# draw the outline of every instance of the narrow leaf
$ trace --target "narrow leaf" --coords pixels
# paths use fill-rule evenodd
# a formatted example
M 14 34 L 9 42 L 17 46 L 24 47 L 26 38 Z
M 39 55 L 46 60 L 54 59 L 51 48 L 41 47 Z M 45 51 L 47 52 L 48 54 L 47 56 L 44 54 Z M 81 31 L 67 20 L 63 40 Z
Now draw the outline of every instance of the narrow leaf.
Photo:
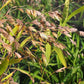
M 51 46 L 48 42 L 46 45 L 46 49 L 45 56 L 46 54 L 47 64 L 48 64 L 50 60 L 51 50 Z
M 22 70 L 18 68 L 10 68 L 13 69 L 17 70 L 29 76 L 30 78 L 33 82 L 34 84 L 34 80 L 31 76 L 28 71 Z
M 20 25 L 16 25 L 12 30 L 13 31 L 9 33 L 11 34 L 9 35 L 14 36 L 19 29 Z
M 16 38 L 18 40 L 22 34 L 23 30 L 24 30 L 25 26 L 22 26 L 22 28 L 18 34 Z
M 63 18 L 66 19 L 67 19 L 68 15 L 69 7 L 69 0 L 65 0 L 65 6 L 63 12 Z
M 80 81 L 79 84 L 84 84 L 84 81 Z
M 70 20 L 72 17 L 81 12 L 84 11 L 84 6 L 83 6 L 79 8 L 73 12 L 68 16 L 68 20 Z
M 5 72 L 7 68 L 9 63 L 9 59 L 7 58 L 5 59 L 4 59 L 0 65 L 0 75 L 1 75 Z
M 26 39 L 21 42 L 20 47 L 23 47 L 26 43 L 28 41 L 32 38 L 31 37 L 27 37 Z
M 10 0 L 8 0 L 0 9 L 0 11 L 12 1 Z
M 64 66 L 65 67 L 67 67 L 66 61 L 64 57 L 63 53 L 61 49 L 57 47 L 54 47 L 55 51 L 57 54 L 59 58 L 59 59 Z
M 15 64 L 20 62 L 23 58 L 17 58 L 19 59 L 14 58 L 10 59 L 9 64 L 10 65 Z
M 79 8 L 73 12 L 68 16 L 67 20 L 64 21 L 64 23 L 65 23 L 71 19 L 72 17 L 81 12 L 84 11 L 84 6 L 83 6 Z
M 13 72 L 12 72 L 1 80 L 2 83 L 3 81 L 8 79 L 12 76 L 15 71 Z

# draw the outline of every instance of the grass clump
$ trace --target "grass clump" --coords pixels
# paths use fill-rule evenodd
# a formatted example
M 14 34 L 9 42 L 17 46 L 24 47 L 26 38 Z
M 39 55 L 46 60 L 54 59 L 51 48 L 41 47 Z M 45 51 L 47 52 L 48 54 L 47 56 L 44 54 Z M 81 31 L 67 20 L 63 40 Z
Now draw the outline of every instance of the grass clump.
M 81 6 L 77 10 L 73 11 L 71 7 L 71 5 L 75 2 L 69 2 L 69 0 L 65 0 L 65 2 L 61 0 L 57 2 L 60 6 L 57 8 L 62 12 L 60 13 L 57 11 L 53 11 L 56 10 L 52 7 L 56 4 L 54 0 L 34 0 L 28 1 L 24 0 L 9 0 L 5 2 L 1 1 L 0 4 L 3 3 L 3 5 L 0 9 L 0 36 L 0 83 L 4 83 L 13 84 L 13 83 L 17 84 L 53 84 L 57 83 L 64 84 L 81 84 L 83 82 L 83 72 L 84 72 L 83 68 L 84 62 L 83 63 L 84 57 L 84 42 L 83 44 L 84 38 L 83 40 L 84 33 L 83 31 L 79 31 L 77 28 L 73 28 L 73 24 L 72 26 L 71 23 L 74 18 L 77 19 L 76 16 L 79 12 L 80 14 L 80 19 L 83 15 L 83 6 L 77 4 L 79 3 L 76 3 L 77 6 Z M 59 8 L 63 6 L 62 10 Z M 32 6 L 31 2 L 32 3 L 34 4 Z M 62 5 L 60 4 L 64 4 L 64 6 Z

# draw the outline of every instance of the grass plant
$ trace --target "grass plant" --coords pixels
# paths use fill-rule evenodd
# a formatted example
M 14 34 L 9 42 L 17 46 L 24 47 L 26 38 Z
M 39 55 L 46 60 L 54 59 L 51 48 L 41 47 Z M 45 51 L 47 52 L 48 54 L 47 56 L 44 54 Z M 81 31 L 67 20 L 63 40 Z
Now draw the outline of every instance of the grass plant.
M 60 10 L 62 14 L 61 14 L 57 11 L 53 11 L 54 9 L 55 3 L 56 5 L 55 0 L 29 0 L 7 0 L 5 1 L 2 0 L 0 3 L 4 5 L 0 6 L 0 83 L 3 84 L 30 84 L 59 84 L 57 83 L 64 84 L 83 84 L 84 82 L 84 61 L 83 63 L 84 57 L 84 33 L 83 31 L 79 31 L 79 29 L 75 28 L 70 24 L 73 23 L 74 25 L 74 19 L 77 19 L 76 15 L 80 14 L 79 15 L 79 17 L 78 22 L 80 25 L 80 27 L 84 27 L 84 25 L 81 25 L 80 22 L 81 18 L 83 17 L 84 11 L 84 6 L 79 4 L 81 0 L 78 0 L 78 2 L 70 0 L 65 0 L 56 1 L 59 5 L 58 10 Z M 73 2 L 78 8 L 79 9 L 73 10 L 72 6 Z M 82 23 L 84 23 L 84 20 L 82 20 Z M 61 6 L 62 10 L 60 8 Z M 76 22 L 75 25 L 77 24 Z

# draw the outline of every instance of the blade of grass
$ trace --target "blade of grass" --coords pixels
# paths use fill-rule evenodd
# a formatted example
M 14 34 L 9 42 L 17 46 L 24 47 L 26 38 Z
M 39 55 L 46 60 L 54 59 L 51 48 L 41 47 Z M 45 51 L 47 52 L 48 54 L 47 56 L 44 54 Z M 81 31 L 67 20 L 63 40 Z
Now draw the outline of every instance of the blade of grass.
M 0 75 L 1 75 L 5 72 L 7 68 L 9 63 L 9 59 L 7 58 L 5 59 L 4 59 L 0 65 Z
M 8 0 L 0 9 L 0 11 L 12 1 L 10 0 Z
M 47 64 L 46 64 L 47 66 L 50 60 L 51 50 L 51 46 L 48 42 L 46 45 L 46 51 L 45 56 L 46 54 Z
M 72 17 L 81 12 L 84 11 L 84 6 L 83 6 L 79 8 L 70 14 L 64 22 L 63 24 L 64 24 L 69 21 Z
M 9 33 L 11 34 L 9 35 L 14 36 L 21 26 L 17 24 L 12 30 L 13 31 Z
M 21 42 L 20 47 L 22 48 L 26 43 L 28 41 L 31 39 L 31 36 L 28 37 Z
M 64 57 L 63 53 L 61 49 L 57 47 L 54 47 L 54 49 L 58 56 L 61 62 L 64 66 L 65 67 L 67 67 L 66 61 Z
M 69 5 L 70 0 L 65 0 L 65 6 L 63 12 L 63 16 L 64 20 L 67 20 L 68 17 Z
M 33 82 L 34 84 L 34 80 L 31 76 L 28 71 L 22 70 L 18 68 L 11 68 L 9 69 L 14 69 L 23 73 L 29 76 L 30 78 Z
M 4 80 L 10 79 L 9 78 L 13 76 L 11 75 L 13 75 L 15 71 L 12 72 L 1 80 L 2 83 Z
M 17 41 L 19 40 L 20 36 L 21 36 L 23 31 L 25 27 L 26 26 L 22 26 L 22 28 L 16 37 Z

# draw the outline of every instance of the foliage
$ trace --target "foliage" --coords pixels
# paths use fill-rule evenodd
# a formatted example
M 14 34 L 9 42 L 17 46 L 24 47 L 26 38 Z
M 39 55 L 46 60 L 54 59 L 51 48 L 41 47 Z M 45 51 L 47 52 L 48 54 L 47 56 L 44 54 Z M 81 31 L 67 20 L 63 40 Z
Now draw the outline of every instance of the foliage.
M 72 84 L 81 84 L 84 82 L 83 78 L 84 66 L 84 61 L 83 63 L 84 57 L 84 38 L 81 36 L 84 36 L 84 32 L 72 27 L 72 26 L 74 26 L 69 24 L 71 17 L 73 21 L 73 19 L 77 14 L 81 12 L 81 17 L 83 16 L 84 6 L 82 6 L 74 11 L 70 7 L 72 6 L 68 6 L 73 3 L 69 0 L 65 0 L 65 3 L 64 2 L 64 0 L 61 0 L 57 2 L 59 3 L 65 4 L 65 5 L 63 9 L 61 10 L 62 14 L 57 11 L 52 11 L 54 10 L 52 6 L 53 5 L 54 5 L 55 0 L 26 0 L 9 0 L 7 1 L 1 1 L 0 4 L 3 3 L 3 5 L 0 9 L 0 58 L 0 83 L 7 84 L 18 84 L 16 83 L 23 84 L 33 84 L 31 83 L 38 84 L 53 84 L 57 83 Z M 31 3 L 35 3 L 32 6 Z M 71 15 L 70 13 L 71 10 Z

